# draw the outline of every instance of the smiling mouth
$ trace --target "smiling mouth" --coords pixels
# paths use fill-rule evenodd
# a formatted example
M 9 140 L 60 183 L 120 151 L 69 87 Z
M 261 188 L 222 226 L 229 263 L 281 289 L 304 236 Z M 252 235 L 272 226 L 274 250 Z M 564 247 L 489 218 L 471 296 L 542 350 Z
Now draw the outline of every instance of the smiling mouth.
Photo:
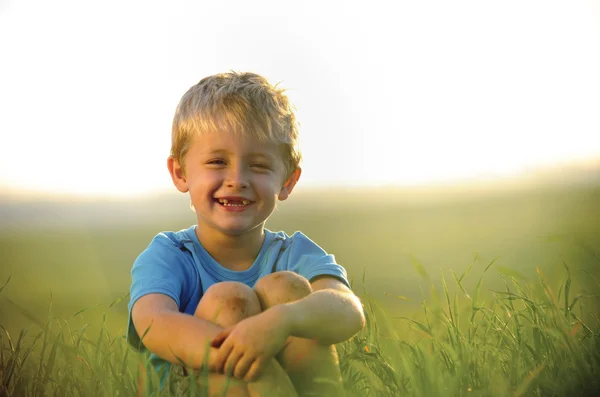
M 234 200 L 230 199 L 220 198 L 221 199 L 216 199 L 217 202 L 222 205 L 226 207 L 243 207 L 249 205 L 251 202 L 248 200 Z

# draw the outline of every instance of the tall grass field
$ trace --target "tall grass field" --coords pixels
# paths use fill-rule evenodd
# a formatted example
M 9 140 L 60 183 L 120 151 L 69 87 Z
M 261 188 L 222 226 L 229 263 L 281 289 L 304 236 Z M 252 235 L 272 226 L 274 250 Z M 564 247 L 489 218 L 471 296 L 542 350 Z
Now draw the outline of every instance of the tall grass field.
M 287 231 L 302 230 L 335 256 L 348 270 L 354 291 L 361 297 L 367 316 L 367 327 L 353 338 L 337 346 L 347 396 L 600 396 L 600 190 L 596 185 L 452 197 L 377 194 L 306 195 L 281 207 L 269 222 L 268 228 Z M 188 227 L 194 220 L 181 199 L 174 208 L 183 204 L 182 212 L 161 212 L 156 210 L 172 202 L 139 204 L 110 217 L 123 203 L 37 201 L 4 203 L 3 224 L 0 233 L 0 396 L 203 396 L 206 391 L 193 379 L 206 374 L 171 375 L 165 387 L 157 391 L 158 378 L 147 362 L 147 357 L 132 350 L 125 342 L 130 264 L 158 231 Z

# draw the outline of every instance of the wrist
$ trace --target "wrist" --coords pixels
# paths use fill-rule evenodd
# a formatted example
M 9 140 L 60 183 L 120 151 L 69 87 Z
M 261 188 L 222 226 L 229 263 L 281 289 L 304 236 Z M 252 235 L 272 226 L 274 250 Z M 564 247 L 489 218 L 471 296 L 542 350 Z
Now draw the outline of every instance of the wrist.
M 298 314 L 294 304 L 295 303 L 285 303 L 273 307 L 277 312 L 281 322 L 281 325 L 285 331 L 288 336 L 293 336 L 296 332 L 298 321 Z

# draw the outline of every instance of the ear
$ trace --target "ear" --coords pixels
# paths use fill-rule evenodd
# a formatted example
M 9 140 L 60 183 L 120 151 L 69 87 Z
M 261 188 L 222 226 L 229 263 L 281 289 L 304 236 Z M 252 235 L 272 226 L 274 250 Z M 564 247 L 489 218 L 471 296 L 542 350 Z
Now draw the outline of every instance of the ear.
M 177 160 L 170 155 L 167 162 L 168 169 L 175 187 L 181 192 L 184 193 L 188 192 L 187 180 L 186 179 L 185 174 L 183 169 Z
M 299 166 L 292 174 L 282 187 L 277 198 L 281 201 L 283 201 L 287 199 L 293 190 L 300 177 L 301 173 L 301 169 Z

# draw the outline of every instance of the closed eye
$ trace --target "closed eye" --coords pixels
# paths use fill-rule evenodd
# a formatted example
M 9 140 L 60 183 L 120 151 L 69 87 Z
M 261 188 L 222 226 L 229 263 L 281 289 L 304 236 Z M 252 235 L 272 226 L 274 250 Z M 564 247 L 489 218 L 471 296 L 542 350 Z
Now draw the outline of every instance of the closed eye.
M 264 169 L 266 170 L 270 169 L 269 165 L 260 163 L 254 163 L 256 164 L 252 164 L 251 167 L 260 169 Z

